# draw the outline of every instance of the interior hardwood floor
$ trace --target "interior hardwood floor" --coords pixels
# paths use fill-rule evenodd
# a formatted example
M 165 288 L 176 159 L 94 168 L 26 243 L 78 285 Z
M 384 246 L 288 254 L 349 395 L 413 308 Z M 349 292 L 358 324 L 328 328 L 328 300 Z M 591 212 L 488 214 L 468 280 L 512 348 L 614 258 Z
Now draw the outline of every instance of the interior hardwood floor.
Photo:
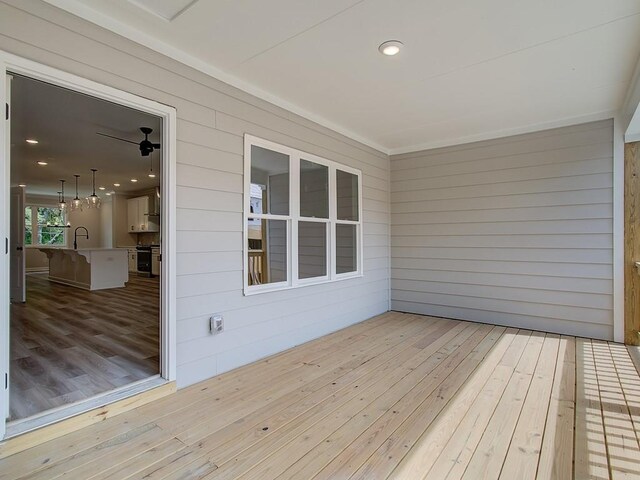
M 27 303 L 11 304 L 10 361 L 10 420 L 21 419 L 64 404 L 82 400 L 159 373 L 159 278 L 143 278 L 132 274 L 126 287 L 92 292 L 48 281 L 46 274 L 27 274 Z
M 0 460 L 0 479 L 214 479 L 508 479 L 587 479 L 636 478 L 639 474 L 640 380 L 624 345 L 481 324 L 395 313 L 388 313 L 261 361 L 211 379 L 95 425 Z

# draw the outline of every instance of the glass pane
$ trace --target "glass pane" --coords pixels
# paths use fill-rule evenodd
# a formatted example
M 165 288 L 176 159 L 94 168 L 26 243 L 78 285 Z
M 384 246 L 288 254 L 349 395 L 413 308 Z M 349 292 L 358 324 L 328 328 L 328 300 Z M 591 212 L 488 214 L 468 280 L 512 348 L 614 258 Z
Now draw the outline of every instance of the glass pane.
M 300 215 L 305 217 L 328 218 L 329 212 L 328 181 L 328 167 L 309 161 L 301 159 L 300 164 Z
M 37 221 L 38 225 L 64 225 L 64 215 L 60 208 L 38 207 L 37 210 Z
M 41 245 L 57 245 L 55 246 L 63 245 L 65 242 L 64 229 L 60 228 L 50 227 L 38 227 L 38 243 Z
M 65 230 L 61 228 L 50 227 L 56 225 L 65 225 L 64 213 L 59 208 L 41 207 L 37 207 L 37 221 L 38 225 L 37 234 L 38 234 L 37 243 L 43 245 L 63 245 L 65 242 Z
M 287 281 L 287 260 L 288 256 L 287 237 L 287 222 L 283 220 L 262 220 L 249 218 L 248 223 L 248 285 L 255 285 L 282 282 Z
M 251 148 L 251 195 L 253 200 L 254 195 L 259 195 L 258 189 L 253 186 L 259 187 L 262 192 L 262 200 L 260 204 L 261 211 L 254 211 L 254 213 L 267 213 L 281 215 L 289 215 L 289 156 L 281 153 L 253 145 Z
M 25 207 L 25 237 L 24 241 L 25 245 L 31 245 L 33 240 L 32 235 L 32 207 L 28 206 L 29 207 Z
M 327 275 L 327 223 L 307 222 L 300 221 L 298 225 L 298 278 L 303 279 L 317 277 L 323 277 Z
M 336 224 L 336 273 L 338 274 L 358 271 L 357 270 L 357 225 Z
M 344 220 L 359 221 L 358 191 L 358 176 L 337 169 L 336 173 L 337 187 L 337 218 L 340 220 Z
M 263 213 L 263 204 L 265 187 L 262 185 L 252 183 L 250 186 L 251 190 L 250 195 L 250 213 Z

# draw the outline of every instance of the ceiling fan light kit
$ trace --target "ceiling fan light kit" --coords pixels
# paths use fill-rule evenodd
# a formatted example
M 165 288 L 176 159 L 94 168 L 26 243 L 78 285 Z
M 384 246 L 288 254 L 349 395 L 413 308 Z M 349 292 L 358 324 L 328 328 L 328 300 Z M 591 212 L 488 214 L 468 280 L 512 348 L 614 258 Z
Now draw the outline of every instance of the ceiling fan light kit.
M 150 170 L 148 174 L 148 177 L 151 178 L 155 178 L 156 176 L 153 170 L 153 155 L 150 155 Z

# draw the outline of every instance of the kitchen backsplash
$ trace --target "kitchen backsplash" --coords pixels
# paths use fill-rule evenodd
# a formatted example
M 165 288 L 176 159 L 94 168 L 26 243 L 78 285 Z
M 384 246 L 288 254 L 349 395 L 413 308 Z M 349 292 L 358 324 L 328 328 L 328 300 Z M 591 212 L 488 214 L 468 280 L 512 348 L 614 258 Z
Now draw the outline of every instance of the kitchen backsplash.
M 140 245 L 160 244 L 160 234 L 156 232 L 157 233 L 139 233 L 138 235 L 138 239 L 137 243 Z

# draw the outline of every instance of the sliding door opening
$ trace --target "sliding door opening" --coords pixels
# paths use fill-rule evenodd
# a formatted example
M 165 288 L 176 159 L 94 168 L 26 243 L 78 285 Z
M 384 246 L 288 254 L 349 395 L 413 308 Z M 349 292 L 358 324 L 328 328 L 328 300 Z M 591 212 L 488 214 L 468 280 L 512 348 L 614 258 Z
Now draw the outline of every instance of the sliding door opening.
M 10 206 L 5 225 L 9 237 L 7 318 L 2 323 L 8 340 L 7 387 L 3 400 L 9 435 L 17 434 L 103 404 L 101 398 L 117 399 L 120 391 L 124 396 L 175 378 L 172 327 L 169 316 L 174 294 L 171 276 L 171 216 L 173 188 L 167 176 L 171 173 L 170 162 L 173 152 L 174 110 L 137 97 L 143 109 L 137 109 L 133 96 L 94 84 L 96 95 L 87 94 L 86 81 L 58 72 L 72 84 L 50 82 L 7 68 L 6 80 L 9 117 L 5 139 L 10 144 L 5 161 L 9 176 L 4 182 Z M 79 89 L 73 89 L 73 79 L 78 81 Z

